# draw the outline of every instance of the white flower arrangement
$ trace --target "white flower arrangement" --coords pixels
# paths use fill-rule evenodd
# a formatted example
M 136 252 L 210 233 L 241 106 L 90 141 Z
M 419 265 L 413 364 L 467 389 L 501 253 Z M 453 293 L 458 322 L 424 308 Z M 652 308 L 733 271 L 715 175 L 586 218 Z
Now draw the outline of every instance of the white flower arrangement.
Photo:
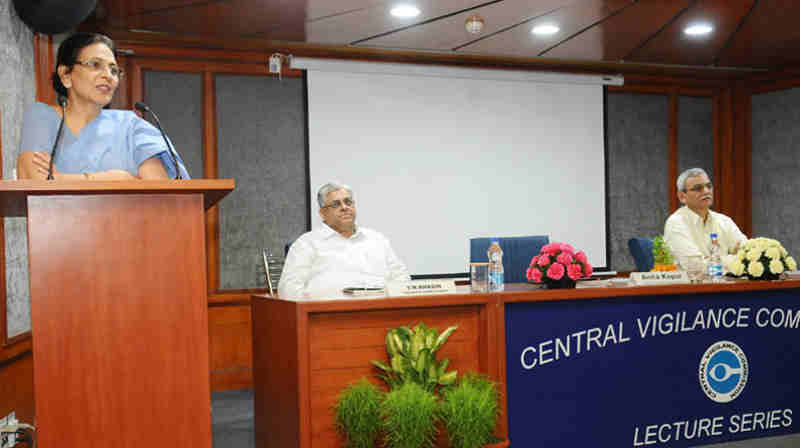
M 771 280 L 778 279 L 784 272 L 797 270 L 797 263 L 788 253 L 784 247 L 777 240 L 760 237 L 748 240 L 740 245 L 737 255 L 729 267 L 732 274 L 741 277 L 745 276 L 752 280 Z

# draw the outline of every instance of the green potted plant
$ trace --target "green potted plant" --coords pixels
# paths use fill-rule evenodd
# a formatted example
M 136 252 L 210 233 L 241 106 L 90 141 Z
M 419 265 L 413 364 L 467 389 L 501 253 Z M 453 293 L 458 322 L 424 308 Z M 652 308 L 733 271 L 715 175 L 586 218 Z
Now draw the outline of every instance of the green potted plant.
M 435 444 L 437 432 L 436 426 L 438 409 L 438 401 L 434 393 L 425 389 L 415 382 L 406 382 L 386 394 L 381 410 L 383 434 L 386 446 L 390 448 L 431 448 Z
M 495 384 L 485 377 L 474 373 L 470 373 L 461 377 L 453 386 L 443 389 L 441 393 L 440 418 L 446 429 L 451 448 L 480 448 L 500 440 L 494 435 L 499 411 L 499 396 Z
M 451 326 L 440 334 L 435 328 L 428 328 L 421 322 L 412 329 L 406 326 L 388 330 L 385 338 L 389 365 L 379 361 L 371 361 L 374 365 L 385 373 L 380 376 L 392 390 L 408 382 L 416 383 L 427 391 L 434 392 L 436 387 L 452 384 L 457 376 L 457 370 L 446 371 L 450 360 L 446 358 L 440 362 L 436 359 L 436 353 L 447 340 L 457 326 Z
M 384 395 L 377 387 L 362 377 L 360 381 L 350 385 L 342 391 L 334 408 L 336 417 L 338 431 L 345 437 L 345 447 L 350 448 L 370 448 L 375 447 L 381 425 L 380 411 Z

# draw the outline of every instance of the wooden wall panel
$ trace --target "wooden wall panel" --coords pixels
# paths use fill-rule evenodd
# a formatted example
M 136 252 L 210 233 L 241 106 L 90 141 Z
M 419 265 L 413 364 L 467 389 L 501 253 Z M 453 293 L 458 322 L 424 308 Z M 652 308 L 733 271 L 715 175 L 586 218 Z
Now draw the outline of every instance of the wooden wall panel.
M 243 305 L 221 305 L 210 306 L 208 311 L 209 323 L 209 350 L 211 381 L 211 391 L 217 391 L 252 388 L 252 328 L 251 309 L 249 304 Z
M 0 417 L 4 417 L 12 411 L 14 411 L 18 420 L 22 422 L 32 424 L 34 420 L 34 397 L 33 360 L 30 348 L 30 343 L 25 343 L 26 347 L 15 348 L 13 351 L 22 351 L 21 353 L 9 358 L 5 358 L 12 351 L 6 347 L 0 348 Z
M 34 60 L 36 87 L 36 100 L 45 103 L 53 105 L 57 104 L 56 94 L 52 87 L 51 76 L 55 69 L 55 58 L 53 54 L 53 41 L 52 36 L 37 33 L 34 36 Z

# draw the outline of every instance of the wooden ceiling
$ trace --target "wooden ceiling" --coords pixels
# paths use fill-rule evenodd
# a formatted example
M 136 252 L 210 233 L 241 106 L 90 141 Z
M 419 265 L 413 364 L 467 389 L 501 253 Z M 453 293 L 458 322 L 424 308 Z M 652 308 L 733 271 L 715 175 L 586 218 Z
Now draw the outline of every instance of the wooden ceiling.
M 100 0 L 92 20 L 104 30 L 164 32 L 170 35 L 211 39 L 249 39 L 425 53 L 531 60 L 544 59 L 610 64 L 651 64 L 713 69 L 728 68 L 751 70 L 778 69 L 800 66 L 800 5 L 797 0 L 349 0 Z M 420 10 L 419 16 L 408 19 L 395 18 L 388 12 L 399 3 L 413 4 Z M 690 37 L 682 31 L 696 21 L 711 24 L 713 31 L 705 37 Z M 557 25 L 561 30 L 547 38 L 531 34 L 532 27 L 545 23 Z M 476 13 L 485 23 L 480 34 L 470 34 L 465 27 L 466 20 Z

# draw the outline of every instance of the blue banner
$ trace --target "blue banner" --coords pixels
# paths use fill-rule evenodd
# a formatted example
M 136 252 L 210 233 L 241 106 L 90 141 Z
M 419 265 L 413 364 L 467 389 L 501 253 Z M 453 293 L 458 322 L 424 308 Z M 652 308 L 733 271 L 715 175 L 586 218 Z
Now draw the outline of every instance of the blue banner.
M 507 390 L 509 436 L 513 447 L 566 447 L 589 446 L 616 447 L 687 447 L 760 437 L 768 437 L 797 432 L 800 404 L 800 292 L 791 290 L 723 293 L 506 304 Z

